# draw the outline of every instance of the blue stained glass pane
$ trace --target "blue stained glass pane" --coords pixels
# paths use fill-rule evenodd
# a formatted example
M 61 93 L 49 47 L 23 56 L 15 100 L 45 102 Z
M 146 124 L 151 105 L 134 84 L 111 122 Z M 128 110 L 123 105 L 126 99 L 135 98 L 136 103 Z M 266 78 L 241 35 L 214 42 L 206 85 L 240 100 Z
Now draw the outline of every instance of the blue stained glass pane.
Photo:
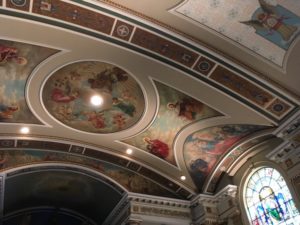
M 256 172 L 251 179 L 255 184 L 260 178 Z
M 275 181 L 276 180 L 280 177 L 281 177 L 281 176 L 277 170 L 273 170 L 273 173 L 272 177 Z
M 249 182 L 248 188 L 251 189 L 255 190 L 255 184 L 256 183 L 252 182 L 250 184 Z
M 275 192 L 281 189 L 277 182 L 275 181 L 277 180 L 273 180 L 273 177 L 270 182 L 269 186 L 273 188 L 274 192 Z
M 296 207 L 293 201 L 289 190 L 283 178 L 278 171 L 272 168 L 263 168 L 256 171 L 250 178 L 247 184 L 246 191 L 246 196 L 245 201 L 246 203 L 249 220 L 251 224 L 258 225 L 300 225 L 300 217 L 299 212 Z
M 250 207 L 249 210 L 250 216 L 252 220 L 256 218 L 257 216 L 257 212 L 255 207 L 253 206 L 254 207 Z
M 280 179 L 279 177 L 277 181 L 281 188 L 282 187 L 286 186 L 286 184 L 283 178 L 284 177 L 280 177 Z
M 261 182 L 263 186 L 269 186 L 270 182 L 270 178 L 268 177 L 263 177 L 265 178 L 261 178 Z
M 286 186 L 280 190 L 278 191 L 282 192 L 283 196 L 287 199 L 285 200 L 292 199 L 292 197 L 289 190 L 287 186 Z
M 260 179 L 259 182 L 256 183 L 255 188 L 258 192 L 265 186 L 261 183 Z
M 273 173 L 273 169 L 271 168 L 266 168 L 266 174 L 268 177 L 272 177 Z
M 254 190 L 250 188 L 247 188 L 246 193 L 247 198 L 248 197 L 252 197 L 252 196 L 254 192 Z
M 258 174 L 260 178 L 262 178 L 266 177 L 265 169 L 262 169 L 258 171 Z

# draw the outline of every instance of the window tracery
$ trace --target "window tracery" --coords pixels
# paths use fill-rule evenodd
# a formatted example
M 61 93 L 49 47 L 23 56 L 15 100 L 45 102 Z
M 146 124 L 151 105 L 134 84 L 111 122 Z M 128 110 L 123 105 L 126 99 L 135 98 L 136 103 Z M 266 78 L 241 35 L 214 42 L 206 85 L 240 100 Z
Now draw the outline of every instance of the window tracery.
M 283 177 L 276 169 L 268 167 L 263 167 L 254 172 L 251 176 L 247 183 L 245 193 L 245 200 L 248 217 L 250 224 L 255 225 L 300 225 L 300 216 L 299 212 L 296 207 L 290 192 L 286 183 Z

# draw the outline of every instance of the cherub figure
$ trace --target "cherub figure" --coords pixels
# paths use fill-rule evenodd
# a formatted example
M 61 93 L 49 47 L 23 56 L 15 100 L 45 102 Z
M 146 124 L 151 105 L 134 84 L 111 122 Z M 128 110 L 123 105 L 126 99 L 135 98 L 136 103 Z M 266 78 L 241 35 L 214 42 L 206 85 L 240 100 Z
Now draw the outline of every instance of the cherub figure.
M 0 103 L 0 121 L 7 120 L 7 119 L 11 119 L 13 118 L 13 114 L 20 109 L 19 108 L 19 107 L 15 105 L 10 105 L 10 106 Z
M 98 112 L 93 111 L 91 112 L 86 113 L 87 117 L 88 117 L 88 121 L 90 121 L 95 128 L 105 128 L 106 124 L 105 126 L 105 120 L 103 114 L 104 113 L 100 113 Z
M 202 113 L 203 105 L 200 101 L 199 103 L 198 101 L 191 98 L 184 98 L 174 103 L 168 103 L 167 105 L 168 109 L 173 110 L 178 109 L 178 116 L 183 117 L 188 120 L 195 120 L 196 116 L 198 113 Z
M 74 119 L 76 117 L 73 115 L 73 111 L 72 108 L 67 105 L 60 105 L 57 109 L 57 116 L 60 120 L 69 121 Z
M 115 67 L 111 69 L 107 69 L 99 73 L 93 78 L 88 79 L 88 83 L 89 83 L 91 88 L 94 89 L 102 89 L 110 93 L 113 89 L 113 84 L 115 84 L 118 82 L 124 82 L 128 80 L 128 76 L 127 76 L 126 72 L 116 67 Z
M 113 123 L 116 124 L 119 129 L 121 129 L 125 126 L 126 122 L 126 118 L 122 115 L 124 114 L 119 113 L 113 116 Z
M 131 117 L 133 117 L 135 112 L 136 112 L 136 108 L 135 107 L 132 103 L 121 98 L 118 98 L 114 97 L 113 99 L 112 97 L 113 106 L 119 109 L 123 112 Z
M 79 92 L 78 90 L 74 90 L 70 93 L 69 94 L 64 92 L 63 90 L 58 88 L 54 88 L 52 91 L 51 95 L 51 99 L 56 102 L 61 103 L 68 103 L 73 101 L 79 97 Z
M 27 64 L 27 59 L 18 55 L 18 49 L 13 47 L 1 45 L 0 43 L 0 64 L 10 62 L 14 62 L 20 65 L 24 65 Z

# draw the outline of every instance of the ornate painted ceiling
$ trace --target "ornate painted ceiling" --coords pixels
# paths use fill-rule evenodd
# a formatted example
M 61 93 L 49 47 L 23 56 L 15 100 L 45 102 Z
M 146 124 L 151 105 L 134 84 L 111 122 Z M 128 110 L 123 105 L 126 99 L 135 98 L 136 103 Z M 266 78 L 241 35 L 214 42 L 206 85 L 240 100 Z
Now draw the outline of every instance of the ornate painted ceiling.
M 264 0 L 251 1 L 193 0 L 165 0 L 159 3 L 147 0 L 137 2 L 133 0 L 73 1 L 43 0 L 2 0 L 0 10 L 1 23 L 0 50 L 0 160 L 2 172 L 7 173 L 21 167 L 51 165 L 75 166 L 91 170 L 105 178 L 109 184 L 119 188 L 120 193 L 131 192 L 183 199 L 189 199 L 199 193 L 215 193 L 221 179 L 232 170 L 236 170 L 245 156 L 259 150 L 259 144 L 279 139 L 275 136 L 276 130 L 299 113 L 300 80 L 298 76 L 300 7 L 298 1 Z M 90 105 L 90 97 L 95 94 L 102 96 L 103 104 L 99 106 Z M 27 134 L 20 134 L 19 129 L 26 125 L 31 131 Z M 38 179 L 38 173 L 32 172 L 31 180 Z M 132 154 L 125 153 L 128 148 L 132 149 Z M 187 180 L 181 180 L 180 176 L 185 176 Z

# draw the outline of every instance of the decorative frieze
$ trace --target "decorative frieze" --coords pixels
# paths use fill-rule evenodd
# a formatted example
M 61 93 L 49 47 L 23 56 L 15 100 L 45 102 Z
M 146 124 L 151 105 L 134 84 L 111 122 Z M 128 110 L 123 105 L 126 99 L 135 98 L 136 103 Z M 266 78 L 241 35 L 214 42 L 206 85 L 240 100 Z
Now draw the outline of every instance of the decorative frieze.
M 277 129 L 277 133 L 276 131 L 277 136 L 282 138 L 285 140 L 289 140 L 293 137 L 300 134 L 300 116 L 298 112 L 298 115 L 297 115 L 293 117 L 288 121 Z
M 164 221 L 164 224 L 168 225 L 171 224 L 176 224 L 189 225 L 191 221 L 190 201 L 181 200 L 165 198 L 135 194 L 136 193 L 129 193 L 130 211 L 130 215 L 129 220 L 138 218 L 143 221 L 153 222 L 158 221 Z
M 271 86 L 267 85 L 259 79 L 260 74 L 247 73 L 236 66 L 230 66 L 220 57 L 211 53 L 198 44 L 184 41 L 166 29 L 167 26 L 159 27 L 153 24 L 147 24 L 129 17 L 125 14 L 121 14 L 107 8 L 102 5 L 80 0 L 76 1 L 42 0 L 35 0 L 31 1 L 21 0 L 6 0 L 4 6 L 0 0 L 1 12 L 12 16 L 15 12 L 19 18 L 21 11 L 25 15 L 26 19 L 47 23 L 65 28 L 111 42 L 118 45 L 143 54 L 182 71 L 216 88 L 255 110 L 260 113 L 266 116 L 276 124 L 278 124 L 283 121 L 296 111 L 299 107 L 296 101 L 289 96 L 281 93 Z M 175 30 L 171 28 L 172 32 Z

